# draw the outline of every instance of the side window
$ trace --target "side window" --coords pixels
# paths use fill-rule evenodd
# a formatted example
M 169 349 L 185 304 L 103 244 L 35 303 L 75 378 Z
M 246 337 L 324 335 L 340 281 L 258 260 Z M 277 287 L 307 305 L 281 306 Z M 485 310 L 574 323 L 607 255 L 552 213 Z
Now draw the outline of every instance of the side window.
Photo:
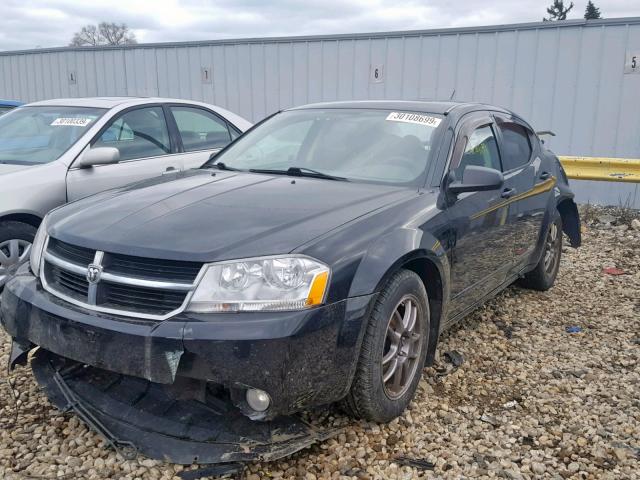
M 465 168 L 469 166 L 481 166 L 501 170 L 501 164 L 497 146 L 497 142 L 491 126 L 488 125 L 477 129 L 468 137 L 465 149 L 458 166 L 454 171 L 456 180 L 463 181 Z
M 227 124 L 222 120 L 212 113 L 202 109 L 186 107 L 170 107 L 175 119 L 182 141 L 185 151 L 189 152 L 201 150 L 221 148 L 225 146 L 231 141 L 231 136 Z
M 134 141 L 134 136 L 133 132 L 123 117 L 121 117 L 113 122 L 109 128 L 102 134 L 101 139 L 102 142 L 107 143 L 130 141 Z
M 120 161 L 163 155 L 170 153 L 170 141 L 163 111 L 161 107 L 148 107 L 134 110 L 127 112 L 115 119 L 98 140 L 94 142 L 93 147 L 116 147 L 120 152 Z
M 523 126 L 513 123 L 501 123 L 499 126 L 502 137 L 502 155 L 504 171 L 508 171 L 527 164 L 530 160 L 532 153 L 532 148 L 527 130 Z

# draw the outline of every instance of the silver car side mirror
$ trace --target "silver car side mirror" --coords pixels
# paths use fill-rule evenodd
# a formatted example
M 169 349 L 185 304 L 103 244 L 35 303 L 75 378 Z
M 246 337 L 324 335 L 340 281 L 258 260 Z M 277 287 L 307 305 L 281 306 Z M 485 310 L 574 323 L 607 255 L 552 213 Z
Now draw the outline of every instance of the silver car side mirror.
M 117 163 L 120 159 L 120 153 L 118 149 L 113 147 L 100 147 L 96 148 L 89 148 L 82 156 L 79 160 L 77 165 L 81 168 L 85 168 L 98 165 L 103 165 Z

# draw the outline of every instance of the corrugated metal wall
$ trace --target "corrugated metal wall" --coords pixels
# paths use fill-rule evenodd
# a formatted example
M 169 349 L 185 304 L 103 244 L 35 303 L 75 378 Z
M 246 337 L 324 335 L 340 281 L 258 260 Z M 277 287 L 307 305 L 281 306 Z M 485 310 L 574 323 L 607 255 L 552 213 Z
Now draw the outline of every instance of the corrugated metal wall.
M 425 31 L 188 43 L 144 45 L 129 48 L 61 49 L 0 53 L 0 97 L 29 101 L 51 98 L 104 95 L 138 95 L 189 98 L 218 104 L 255 121 L 281 108 L 319 101 L 358 99 L 448 99 L 465 100 L 491 103 L 510 108 L 529 120 L 537 130 L 550 129 L 558 135 L 548 143 L 558 154 L 640 158 L 640 75 L 624 73 L 625 60 L 632 52 L 640 53 L 640 17 L 587 22 L 573 21 Z M 640 207 L 638 185 L 579 183 L 580 200 L 613 203 L 629 198 Z

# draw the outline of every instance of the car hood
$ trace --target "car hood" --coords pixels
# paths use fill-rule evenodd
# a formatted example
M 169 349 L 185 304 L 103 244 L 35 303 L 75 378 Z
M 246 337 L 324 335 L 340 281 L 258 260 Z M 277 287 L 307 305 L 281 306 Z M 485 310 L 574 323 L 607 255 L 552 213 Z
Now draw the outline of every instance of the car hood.
M 68 205 L 53 212 L 48 227 L 51 235 L 65 242 L 94 249 L 125 254 L 179 260 L 210 261 L 287 253 L 317 237 L 371 212 L 418 195 L 415 189 L 305 178 L 203 170 L 196 170 L 172 176 L 154 179 L 125 188 L 100 194 Z
M 31 168 L 34 165 L 26 165 L 8 164 L 4 164 L 0 163 L 0 176 L 6 174 L 14 172 Z

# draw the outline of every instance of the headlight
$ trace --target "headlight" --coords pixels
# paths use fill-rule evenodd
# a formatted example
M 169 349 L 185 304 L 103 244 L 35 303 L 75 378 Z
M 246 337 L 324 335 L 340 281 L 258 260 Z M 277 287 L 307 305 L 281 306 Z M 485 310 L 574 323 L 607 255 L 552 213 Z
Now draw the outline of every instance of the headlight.
M 48 216 L 45 216 L 36 234 L 31 248 L 30 259 L 30 263 L 31 269 L 35 276 L 39 276 L 40 271 L 40 267 L 44 246 L 46 242 L 47 234 L 47 224 Z
M 324 302 L 329 280 L 330 269 L 325 265 L 308 257 L 265 257 L 212 264 L 208 266 L 189 303 L 188 310 L 194 312 L 274 311 L 299 310 L 319 305 Z

